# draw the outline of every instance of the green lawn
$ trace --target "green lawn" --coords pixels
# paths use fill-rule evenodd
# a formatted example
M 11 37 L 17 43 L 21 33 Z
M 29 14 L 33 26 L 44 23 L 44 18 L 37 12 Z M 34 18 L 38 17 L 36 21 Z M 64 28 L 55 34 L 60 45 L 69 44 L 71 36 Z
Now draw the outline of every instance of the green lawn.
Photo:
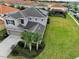
M 46 46 L 45 47 L 45 48 L 41 54 L 35 58 L 33 59 L 73 59 L 79 56 L 79 28 L 72 18 L 69 16 L 68 15 L 66 19 L 61 17 L 49 17 L 50 19 L 50 23 L 47 27 L 44 38 Z M 19 57 L 13 57 L 13 59 L 27 59 L 25 58 L 24 58 L 20 56 L 21 57 L 17 56 Z
M 44 50 L 40 55 L 35 58 L 36 59 L 73 59 L 79 56 L 79 28 L 76 23 L 75 23 L 73 19 L 70 18 L 72 17 L 67 16 L 67 18 L 66 19 L 59 17 L 50 17 L 50 23 L 47 27 L 44 39 L 45 41 L 46 46 Z

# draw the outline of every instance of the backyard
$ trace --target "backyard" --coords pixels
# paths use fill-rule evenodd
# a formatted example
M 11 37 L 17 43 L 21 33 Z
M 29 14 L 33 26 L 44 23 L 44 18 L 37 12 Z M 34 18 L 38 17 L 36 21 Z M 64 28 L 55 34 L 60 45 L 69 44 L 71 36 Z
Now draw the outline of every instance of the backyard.
M 43 52 L 37 57 L 35 58 L 38 59 L 50 59 L 48 58 L 53 59 L 73 59 L 79 56 L 79 28 L 76 23 L 75 23 L 73 19 L 72 20 L 70 16 L 69 18 L 68 14 L 66 19 L 59 17 L 50 17 L 50 23 L 47 27 L 46 32 L 44 37 L 46 46 Z
M 47 27 L 44 38 L 45 42 L 45 47 L 43 51 L 39 56 L 35 57 L 35 59 L 73 59 L 79 56 L 79 28 L 72 18 L 68 15 L 67 14 L 67 18 L 57 17 L 53 17 L 49 16 L 50 20 L 50 22 L 47 26 Z M 23 57 L 22 56 L 18 56 L 14 57 L 15 56 L 10 56 L 11 58 L 16 59 L 27 59 Z

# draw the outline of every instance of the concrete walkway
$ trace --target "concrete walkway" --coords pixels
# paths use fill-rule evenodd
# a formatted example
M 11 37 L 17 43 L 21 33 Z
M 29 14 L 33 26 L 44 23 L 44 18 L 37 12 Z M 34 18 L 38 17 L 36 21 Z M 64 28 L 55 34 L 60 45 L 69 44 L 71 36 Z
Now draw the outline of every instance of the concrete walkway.
M 6 57 L 10 54 L 12 50 L 12 46 L 15 45 L 16 47 L 18 41 L 19 43 L 20 39 L 21 41 L 20 36 L 12 35 L 10 35 L 0 43 L 0 55 L 0 59 L 3 59 L 1 57 L 4 57 L 6 59 Z
M 74 59 L 79 59 L 79 57 L 78 57 Z
M 9 59 L 11 58 L 0 57 L 0 59 Z

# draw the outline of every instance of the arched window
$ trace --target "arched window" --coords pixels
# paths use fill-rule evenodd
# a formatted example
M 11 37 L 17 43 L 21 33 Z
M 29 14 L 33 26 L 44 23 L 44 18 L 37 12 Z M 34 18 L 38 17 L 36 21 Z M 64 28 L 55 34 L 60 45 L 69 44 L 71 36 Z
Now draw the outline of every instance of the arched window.
M 34 19 L 37 21 L 37 18 Z
M 40 20 L 43 21 L 43 19 Z

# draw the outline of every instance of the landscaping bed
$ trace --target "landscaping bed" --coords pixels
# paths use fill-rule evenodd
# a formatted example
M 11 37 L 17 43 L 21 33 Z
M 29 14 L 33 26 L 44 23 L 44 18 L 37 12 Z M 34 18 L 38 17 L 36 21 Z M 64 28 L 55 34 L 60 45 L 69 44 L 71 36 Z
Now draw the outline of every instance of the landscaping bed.
M 0 31 L 0 41 L 1 41 L 7 37 L 8 35 L 6 31 L 6 29 L 4 29 Z

